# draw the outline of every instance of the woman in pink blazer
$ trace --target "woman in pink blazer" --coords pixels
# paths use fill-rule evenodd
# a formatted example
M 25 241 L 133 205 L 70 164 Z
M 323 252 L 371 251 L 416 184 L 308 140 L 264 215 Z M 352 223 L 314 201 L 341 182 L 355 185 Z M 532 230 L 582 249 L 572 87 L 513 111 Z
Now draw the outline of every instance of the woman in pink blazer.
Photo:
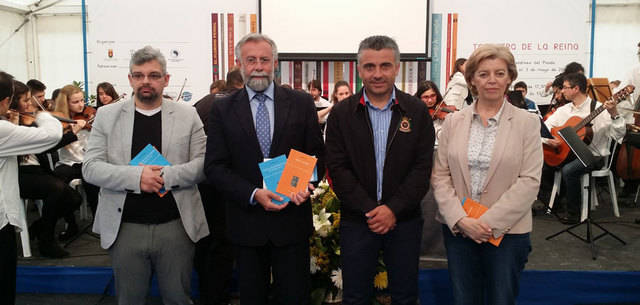
M 517 75 L 514 57 L 506 47 L 495 45 L 482 45 L 476 49 L 466 63 L 465 78 L 477 100 L 473 105 L 446 117 L 439 138 L 439 145 L 432 173 L 431 181 L 438 207 L 437 220 L 442 223 L 449 270 L 455 304 L 514 304 L 518 293 L 520 274 L 524 267 L 531 249 L 529 234 L 532 228 L 531 206 L 538 192 L 543 159 L 539 118 L 506 102 L 504 95 Z M 461 204 L 470 198 L 489 209 L 477 219 L 468 216 Z M 492 238 L 502 238 L 499 247 L 487 242 Z

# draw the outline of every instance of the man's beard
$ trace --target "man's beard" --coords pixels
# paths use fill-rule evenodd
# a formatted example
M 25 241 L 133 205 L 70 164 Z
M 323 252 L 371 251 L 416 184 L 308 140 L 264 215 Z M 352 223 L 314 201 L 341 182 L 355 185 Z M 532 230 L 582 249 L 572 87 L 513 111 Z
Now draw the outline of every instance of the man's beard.
M 156 101 L 159 96 L 159 94 L 152 88 L 146 87 L 146 90 L 147 89 L 151 89 L 151 93 L 147 95 L 143 95 L 141 92 L 145 87 L 140 87 L 136 92 L 136 96 L 139 101 L 145 104 L 152 104 Z
M 240 71 L 242 72 L 243 79 L 246 79 L 245 84 L 250 88 L 255 91 L 260 92 L 264 91 L 270 84 L 274 78 L 274 72 L 269 73 L 263 72 L 254 72 L 247 76 L 245 75 L 244 71 Z M 260 78 L 253 78 L 258 76 L 263 76 Z M 266 76 L 266 78 L 263 77 Z

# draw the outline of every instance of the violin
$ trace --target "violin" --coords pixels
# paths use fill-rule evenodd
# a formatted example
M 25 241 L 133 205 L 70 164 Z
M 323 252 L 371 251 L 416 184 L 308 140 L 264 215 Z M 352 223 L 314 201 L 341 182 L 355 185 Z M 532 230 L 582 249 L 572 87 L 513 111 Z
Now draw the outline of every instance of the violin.
M 55 118 L 59 120 L 61 123 L 64 131 L 70 127 L 70 124 L 74 124 L 78 123 L 74 120 L 65 117 L 65 116 L 62 112 L 49 111 L 34 97 L 32 96 L 31 98 L 35 103 L 42 111 L 47 112 Z M 26 115 L 31 116 L 35 121 L 36 113 L 34 112 L 30 113 L 24 112 L 23 115 Z
M 96 109 L 90 106 L 85 106 L 82 112 L 74 114 L 72 118 L 74 120 L 83 120 L 87 122 L 83 129 L 86 129 L 90 131 L 92 127 L 91 123 L 95 120 Z
M 34 112 L 20 112 L 13 110 L 8 110 L 8 112 L 13 112 L 19 115 L 19 125 L 32 126 L 38 113 Z M 57 112 L 53 112 L 45 111 L 60 121 L 64 130 L 71 124 L 75 124 L 78 123 L 74 120 L 64 118 L 64 114 Z
M 430 108 L 429 109 L 429 113 L 433 121 L 434 120 L 444 120 L 445 116 L 458 110 L 455 106 L 451 105 L 447 105 L 442 101 L 435 106 L 436 107 Z

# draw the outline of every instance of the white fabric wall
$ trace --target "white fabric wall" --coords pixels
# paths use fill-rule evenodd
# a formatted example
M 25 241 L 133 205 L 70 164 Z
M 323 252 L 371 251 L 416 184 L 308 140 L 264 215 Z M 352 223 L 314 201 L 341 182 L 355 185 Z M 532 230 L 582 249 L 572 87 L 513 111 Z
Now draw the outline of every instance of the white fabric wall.
M 26 41 L 28 36 L 25 32 L 29 27 L 25 26 L 0 48 L 0 69 L 9 72 L 24 82 L 30 78 L 41 78 L 49 88 L 47 95 L 54 89 L 69 83 L 73 80 L 83 80 L 82 32 L 81 17 L 64 15 L 40 16 L 36 18 L 37 42 L 39 47 L 38 70 L 41 75 L 29 75 Z M 631 67 L 638 64 L 637 51 L 637 44 L 640 40 L 640 0 L 597 0 L 594 56 L 593 75 L 599 77 L 607 77 L 612 80 L 617 79 L 623 80 Z M 5 40 L 22 22 L 22 17 L 16 13 L 0 11 L 0 42 Z M 254 0 L 240 0 L 215 4 L 219 12 L 236 11 L 229 7 L 245 6 L 258 1 Z M 176 3 L 165 1 L 158 1 L 154 7 L 159 8 L 164 3 L 170 9 Z M 64 1 L 60 4 L 77 5 L 80 1 Z
M 597 1 L 596 12 L 596 23 L 594 35 L 594 52 L 593 77 L 606 77 L 610 80 L 624 80 L 631 67 L 639 64 L 637 53 L 638 49 L 637 45 L 640 41 L 640 1 L 635 1 L 635 3 L 615 3 L 604 5 L 600 5 L 602 1 Z
M 7 41 L 5 41 L 20 25 L 23 21 L 23 17 L 16 13 L 4 11 L 0 11 L 0 43 L 5 42 L 1 47 L 0 45 L 0 70 L 10 73 L 19 80 L 28 80 L 26 42 L 26 36 L 25 32 L 27 28 L 26 26 L 16 33 Z
M 60 88 L 75 81 L 84 81 L 84 72 L 82 34 L 82 21 L 81 16 L 66 16 L 61 16 L 37 17 L 37 32 L 39 49 L 40 79 L 48 87 L 47 94 L 47 98 L 55 88 Z

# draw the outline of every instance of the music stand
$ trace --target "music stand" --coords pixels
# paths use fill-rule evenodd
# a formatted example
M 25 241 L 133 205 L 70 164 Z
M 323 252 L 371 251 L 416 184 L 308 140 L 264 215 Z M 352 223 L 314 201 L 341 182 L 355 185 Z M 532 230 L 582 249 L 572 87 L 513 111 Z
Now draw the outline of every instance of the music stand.
M 590 182 L 587 188 L 587 214 L 586 219 L 579 223 L 571 226 L 547 237 L 544 239 L 549 240 L 565 232 L 590 245 L 591 252 L 593 260 L 597 259 L 595 245 L 595 241 L 607 235 L 611 236 L 626 246 L 626 242 L 614 234 L 607 230 L 599 224 L 591 219 L 591 196 L 592 186 Z M 590 151 L 587 146 L 577 135 L 575 131 L 572 127 L 566 127 L 558 132 L 558 133 L 568 145 L 576 156 L 585 167 L 590 167 L 595 165 L 599 161 Z M 586 225 L 586 238 L 584 238 L 571 231 L 573 229 L 582 225 Z M 594 237 L 592 233 L 591 225 L 593 225 L 601 229 L 604 232 Z M 589 173 L 589 181 L 591 181 L 591 170 Z
M 588 80 L 588 88 L 587 92 L 592 99 L 603 103 L 611 98 L 612 94 L 611 87 L 610 89 L 608 78 L 592 78 Z

